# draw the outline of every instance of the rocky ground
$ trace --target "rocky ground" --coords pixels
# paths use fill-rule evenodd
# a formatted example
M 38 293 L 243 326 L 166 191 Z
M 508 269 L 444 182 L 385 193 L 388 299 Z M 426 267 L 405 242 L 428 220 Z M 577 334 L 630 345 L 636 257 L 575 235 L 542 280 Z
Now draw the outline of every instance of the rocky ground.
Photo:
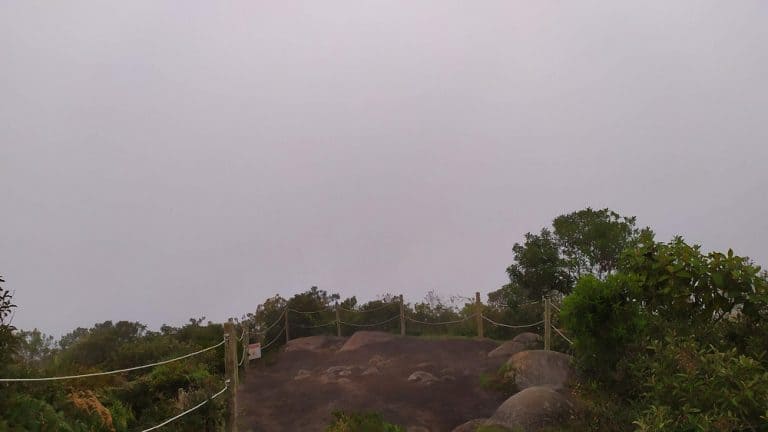
M 409 432 L 447 432 L 472 419 L 482 419 L 459 430 L 473 431 L 477 425 L 487 421 L 532 429 L 558 419 L 572 407 L 560 390 L 570 378 L 567 356 L 557 353 L 525 350 L 537 345 L 534 334 L 500 346 L 491 340 L 454 339 L 428 339 L 396 336 L 377 332 L 359 332 L 349 338 L 319 336 L 297 339 L 282 349 L 274 362 L 253 361 L 239 390 L 240 430 L 247 432 L 268 432 L 323 431 L 331 420 L 331 412 L 335 410 L 378 412 L 388 421 L 406 426 Z M 512 362 L 520 372 L 513 378 L 522 391 L 507 400 L 500 393 L 481 387 L 480 374 L 496 372 L 506 362 Z M 553 406 L 556 412 L 536 413 L 539 405 Z

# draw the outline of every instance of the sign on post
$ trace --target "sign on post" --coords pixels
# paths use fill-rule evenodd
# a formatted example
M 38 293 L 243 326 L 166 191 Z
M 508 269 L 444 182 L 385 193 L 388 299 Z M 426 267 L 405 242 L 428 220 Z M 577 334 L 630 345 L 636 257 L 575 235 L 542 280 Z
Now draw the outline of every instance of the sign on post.
M 261 344 L 259 343 L 255 343 L 253 344 L 249 344 L 248 346 L 248 350 L 249 360 L 251 360 L 261 358 Z

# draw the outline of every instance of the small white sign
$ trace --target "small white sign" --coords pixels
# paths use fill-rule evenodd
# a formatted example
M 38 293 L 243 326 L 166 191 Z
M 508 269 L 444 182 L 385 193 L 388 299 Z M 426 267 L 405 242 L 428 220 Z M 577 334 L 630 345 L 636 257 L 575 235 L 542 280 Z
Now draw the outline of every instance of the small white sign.
M 249 344 L 248 348 L 249 360 L 251 360 L 261 358 L 261 345 L 260 343 L 257 343 L 253 344 Z

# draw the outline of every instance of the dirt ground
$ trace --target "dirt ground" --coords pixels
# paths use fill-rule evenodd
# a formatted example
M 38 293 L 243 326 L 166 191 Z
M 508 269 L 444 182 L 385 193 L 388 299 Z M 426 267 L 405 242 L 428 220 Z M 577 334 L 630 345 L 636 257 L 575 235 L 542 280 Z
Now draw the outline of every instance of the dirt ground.
M 257 360 L 253 361 L 238 391 L 240 430 L 246 432 L 272 432 L 323 431 L 331 420 L 331 412 L 335 410 L 378 412 L 388 421 L 422 431 L 446 432 L 470 419 L 490 416 L 503 400 L 503 395 L 480 387 L 480 373 L 496 371 L 506 359 L 502 358 L 489 359 L 486 354 L 498 345 L 494 341 L 463 339 L 426 339 L 411 337 L 396 337 L 392 340 L 367 345 L 348 351 L 338 351 L 345 338 L 328 338 L 323 349 L 280 352 L 273 363 Z M 407 380 L 416 371 L 430 372 L 437 380 L 429 384 Z M 335 366 L 342 366 L 331 371 L 342 371 L 343 376 L 323 372 Z

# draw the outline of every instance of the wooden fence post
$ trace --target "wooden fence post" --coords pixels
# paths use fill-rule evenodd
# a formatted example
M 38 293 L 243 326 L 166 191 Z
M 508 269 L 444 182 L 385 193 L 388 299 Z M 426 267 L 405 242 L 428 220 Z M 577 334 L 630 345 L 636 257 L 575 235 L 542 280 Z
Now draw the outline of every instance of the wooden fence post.
M 549 296 L 545 296 L 544 299 L 544 350 L 551 350 L 551 317 L 550 300 Z
M 480 293 L 476 291 L 476 310 L 477 330 L 477 334 L 479 338 L 484 338 L 483 318 L 482 314 L 483 310 L 481 300 Z
M 339 306 L 338 302 L 336 302 L 335 309 L 336 317 L 337 337 L 341 337 L 340 317 Z
M 286 344 L 288 343 L 290 339 L 289 326 L 289 310 L 287 306 L 286 305 L 285 316 L 285 325 L 284 323 L 285 329 L 285 334 Z
M 243 354 L 244 358 L 243 363 L 243 368 L 242 372 L 245 377 L 249 363 L 249 359 L 247 358 L 249 355 L 248 349 L 250 342 L 250 330 L 247 323 L 243 325 L 243 338 L 242 342 L 243 346 Z
M 233 324 L 230 320 L 229 322 L 224 323 L 225 351 L 225 376 L 229 383 L 229 388 L 227 396 L 227 405 L 228 409 L 227 424 L 227 432 L 237 432 L 237 393 L 238 381 L 237 346 L 237 338 Z
M 402 293 L 399 297 L 400 303 L 400 332 L 401 336 L 404 336 L 406 332 L 405 313 L 405 312 L 403 297 Z

